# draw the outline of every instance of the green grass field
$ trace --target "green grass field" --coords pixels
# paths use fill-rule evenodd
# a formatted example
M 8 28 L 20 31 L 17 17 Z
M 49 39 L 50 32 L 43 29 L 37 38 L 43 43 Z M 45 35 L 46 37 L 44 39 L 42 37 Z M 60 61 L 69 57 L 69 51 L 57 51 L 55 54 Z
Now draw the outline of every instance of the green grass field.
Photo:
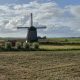
M 52 41 L 63 42 L 67 42 L 65 41 L 70 42 L 80 42 L 80 38 L 48 38 L 48 41 L 54 42 Z
M 30 52 L 0 52 L 0 80 L 80 80 L 80 51 L 32 51 Z
M 49 50 L 54 50 L 52 51 L 57 50 L 80 50 L 80 45 L 61 45 L 63 46 L 59 45 L 61 46 L 55 45 L 40 45 L 40 49 Z

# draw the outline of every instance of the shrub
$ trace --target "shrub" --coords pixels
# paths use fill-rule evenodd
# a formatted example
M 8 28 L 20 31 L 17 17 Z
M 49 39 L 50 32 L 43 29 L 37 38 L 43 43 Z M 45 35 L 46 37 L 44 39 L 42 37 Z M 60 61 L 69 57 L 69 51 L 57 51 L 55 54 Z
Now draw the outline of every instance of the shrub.
M 12 47 L 11 42 L 6 42 L 5 45 L 5 49 L 10 50 L 11 50 Z
M 16 42 L 15 48 L 17 49 L 21 49 L 22 47 L 22 46 L 21 42 Z
M 35 42 L 34 44 L 33 42 L 33 47 L 34 49 L 38 49 L 39 47 L 39 43 Z
M 30 43 L 28 43 L 24 42 L 23 44 L 23 48 L 27 50 L 31 49 L 30 48 Z
M 65 39 L 65 42 L 68 42 L 68 39 Z

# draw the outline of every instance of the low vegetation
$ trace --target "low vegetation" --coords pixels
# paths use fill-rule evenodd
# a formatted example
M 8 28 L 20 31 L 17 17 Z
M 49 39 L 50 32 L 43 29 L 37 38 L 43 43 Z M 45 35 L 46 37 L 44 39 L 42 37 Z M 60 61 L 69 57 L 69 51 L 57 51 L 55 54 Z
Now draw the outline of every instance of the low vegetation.
M 32 44 L 33 48 L 35 49 L 39 49 L 39 43 L 36 43 L 36 42 Z
M 34 43 L 36 42 L 32 43 L 26 43 L 24 39 L 12 40 L 13 41 L 9 40 L 7 40 L 11 42 L 9 42 L 8 43 L 6 39 L 3 40 L 2 38 L 0 41 L 0 51 L 6 51 L 6 50 L 10 51 L 8 50 L 13 51 L 18 51 L 16 50 L 20 51 L 24 51 L 22 50 L 26 51 L 24 50 L 29 51 L 35 50 L 40 51 L 53 51 L 68 50 L 80 50 L 80 38 L 50 38 L 40 41 L 38 42 L 40 43 Z M 14 44 L 15 42 L 16 40 L 16 44 Z M 12 48 L 9 48 L 10 47 Z
M 17 49 L 21 49 L 22 47 L 22 46 L 21 42 L 16 42 L 15 47 Z
M 16 42 L 15 46 L 12 46 L 11 42 L 6 42 L 4 46 L 0 46 L 0 51 L 63 51 L 67 50 L 65 51 L 74 50 L 80 50 L 80 45 L 46 45 L 48 44 L 44 45 L 37 43 L 29 43 L 23 42 L 25 43 L 17 42 Z
M 40 49 L 41 49 L 49 51 L 54 51 L 57 50 L 55 51 L 59 50 L 57 51 L 64 50 L 80 50 L 80 46 L 78 45 L 74 46 L 76 45 L 40 45 Z
M 5 47 L 6 50 L 11 50 L 12 48 L 12 46 L 10 42 L 6 42 L 4 47 Z
M 30 43 L 28 43 L 24 42 L 23 45 L 23 49 L 25 50 L 29 50 L 30 48 Z
M 30 43 L 22 42 L 24 43 L 20 42 L 16 42 L 15 45 L 16 46 L 12 46 L 11 42 L 5 42 L 4 46 L 0 46 L 0 51 L 27 51 L 38 50 L 39 48 L 39 43 L 35 42 L 34 43 Z

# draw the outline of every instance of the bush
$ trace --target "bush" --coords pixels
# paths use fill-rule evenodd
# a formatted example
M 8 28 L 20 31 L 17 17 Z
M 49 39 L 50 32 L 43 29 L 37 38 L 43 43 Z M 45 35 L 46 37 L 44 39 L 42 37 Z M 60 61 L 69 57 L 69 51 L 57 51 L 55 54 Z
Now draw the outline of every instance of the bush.
M 35 43 L 37 42 L 33 43 L 33 48 L 35 49 L 39 49 L 39 43 Z
M 65 42 L 68 42 L 68 39 L 65 39 Z
M 10 50 L 11 50 L 12 47 L 11 42 L 6 42 L 5 45 L 5 49 Z
M 23 48 L 27 50 L 31 49 L 30 48 L 30 43 L 28 43 L 24 42 L 23 44 Z
M 15 48 L 17 49 L 21 49 L 22 47 L 22 46 L 21 42 L 16 42 Z

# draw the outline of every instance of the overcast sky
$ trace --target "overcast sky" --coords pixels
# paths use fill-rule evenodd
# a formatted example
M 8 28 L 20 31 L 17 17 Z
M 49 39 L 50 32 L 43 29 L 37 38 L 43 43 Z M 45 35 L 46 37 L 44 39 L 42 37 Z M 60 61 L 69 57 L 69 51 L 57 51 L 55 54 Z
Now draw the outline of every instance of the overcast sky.
M 43 30 L 38 30 L 38 35 L 42 36 L 55 37 L 80 37 L 80 0 L 0 0 L 0 37 L 26 37 L 27 33 L 27 29 L 19 30 L 18 31 L 16 27 L 20 26 L 25 27 L 29 27 L 30 25 L 30 13 L 33 13 L 34 21 L 34 26 L 38 27 L 39 26 L 45 26 L 43 25 L 47 26 L 47 28 Z

